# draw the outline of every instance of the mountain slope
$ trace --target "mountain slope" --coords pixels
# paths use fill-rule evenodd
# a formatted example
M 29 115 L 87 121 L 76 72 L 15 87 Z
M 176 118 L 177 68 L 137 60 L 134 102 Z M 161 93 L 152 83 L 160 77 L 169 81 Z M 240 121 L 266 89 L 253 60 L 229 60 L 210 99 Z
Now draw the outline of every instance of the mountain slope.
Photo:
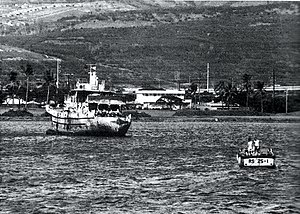
M 194 9 L 206 7 L 215 7 L 219 6 L 230 7 L 261 5 L 267 4 L 267 2 L 241 2 L 219 1 L 183 1 L 179 0 L 175 1 L 165 0 L 97 0 L 92 1 L 74 0 L 56 0 L 48 0 L 44 1 L 36 0 L 2 0 L 0 7 L 1 20 L 0 29 L 0 35 L 13 35 L 36 34 L 45 31 L 63 28 L 87 16 L 93 15 L 95 16 L 100 15 L 100 17 L 108 13 L 125 12 L 172 9 L 173 8 L 180 9 L 184 8 L 189 9 Z M 61 20 L 68 20 L 68 24 L 59 22 Z
M 55 60 L 55 58 L 42 54 L 41 54 L 31 51 L 21 48 L 4 45 L 1 45 L 0 43 L 0 56 L 1 60 L 5 61 L 9 61 L 28 60 L 36 61 L 49 60 Z
M 284 84 L 299 85 L 299 26 L 298 3 L 282 3 L 244 7 L 231 3 L 221 7 L 196 7 L 164 9 L 160 3 L 156 9 L 137 11 L 120 11 L 105 13 L 90 14 L 79 18 L 73 16 L 58 20 L 54 26 L 45 25 L 40 34 L 19 36 L 6 36 L 0 38 L 0 44 L 5 44 L 17 46 L 40 53 L 62 58 L 62 72 L 84 75 L 84 65 L 88 63 L 98 63 L 99 76 L 114 85 L 151 85 L 176 86 L 175 82 L 179 78 L 184 82 L 197 81 L 205 88 L 206 66 L 210 62 L 210 75 L 212 85 L 222 80 L 240 83 L 242 74 L 247 73 L 253 75 L 253 81 L 262 80 L 267 84 L 271 83 L 272 73 L 276 71 L 277 83 Z M 154 6 L 146 1 L 124 1 L 129 7 L 137 7 L 138 4 Z M 104 23 L 108 26 L 99 25 Z

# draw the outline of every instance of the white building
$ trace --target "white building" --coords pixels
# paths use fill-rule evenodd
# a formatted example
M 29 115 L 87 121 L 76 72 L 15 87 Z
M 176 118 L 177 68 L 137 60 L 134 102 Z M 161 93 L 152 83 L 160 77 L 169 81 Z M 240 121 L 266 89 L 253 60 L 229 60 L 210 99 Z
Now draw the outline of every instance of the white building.
M 13 104 L 17 105 L 21 104 L 25 104 L 26 103 L 23 99 L 13 98 L 7 97 L 6 99 L 2 104 L 12 105 Z
M 300 91 L 300 86 L 285 86 L 275 85 L 275 91 Z M 268 91 L 273 91 L 273 86 L 268 86 L 270 87 L 265 87 L 265 90 Z
M 198 105 L 196 105 L 196 109 L 205 110 L 205 111 L 210 110 L 227 110 L 228 108 L 225 103 L 220 102 L 216 102 L 216 103 L 212 101 L 212 102 L 205 103 L 201 103 Z M 237 104 L 233 105 L 230 105 L 229 108 L 231 110 L 237 110 L 239 109 L 239 105 Z
M 163 96 L 174 96 L 179 98 L 183 100 L 184 103 L 190 103 L 190 100 L 185 100 L 185 91 L 183 90 L 162 89 L 139 89 L 135 91 L 136 97 L 135 104 L 143 106 L 141 107 L 150 109 L 159 108 L 156 102 L 159 99 Z

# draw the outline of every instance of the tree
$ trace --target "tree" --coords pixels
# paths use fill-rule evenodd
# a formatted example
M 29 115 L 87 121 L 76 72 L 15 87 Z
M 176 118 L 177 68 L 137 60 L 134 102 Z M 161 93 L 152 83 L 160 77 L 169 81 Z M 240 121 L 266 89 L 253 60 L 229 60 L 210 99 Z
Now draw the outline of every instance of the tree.
M 172 95 L 165 95 L 163 96 L 156 101 L 157 104 L 164 104 L 168 106 L 170 108 L 168 109 L 173 109 L 174 104 L 176 107 L 176 105 L 181 107 L 183 104 L 182 99 Z
M 222 103 L 222 108 L 223 110 L 223 106 L 225 91 L 225 83 L 224 81 L 220 81 L 215 87 L 215 89 L 214 89 L 216 93 L 220 98 Z
M 11 96 L 13 100 L 13 104 L 14 104 L 14 100 L 15 94 L 17 87 L 16 82 L 18 74 L 17 72 L 13 71 L 12 70 L 9 74 L 9 81 L 11 82 L 9 86 L 9 93 Z
M 18 108 L 19 110 L 21 106 L 21 99 L 22 97 L 24 101 L 24 97 L 26 96 L 26 87 L 25 89 L 19 81 L 17 81 L 16 84 L 17 89 L 16 93 L 16 97 L 17 96 L 19 101 Z
M 225 85 L 225 93 L 224 97 L 225 95 L 226 104 L 229 110 L 230 103 L 231 104 L 233 105 L 234 104 L 234 100 L 237 94 L 237 88 L 230 83 L 227 83 L 227 85 Z
M 26 101 L 25 108 L 26 110 L 27 108 L 28 93 L 29 87 L 29 76 L 33 74 L 33 69 L 31 65 L 32 64 L 28 64 L 30 63 L 28 62 L 21 61 L 21 68 L 25 74 L 26 76 L 26 96 L 25 103 Z
M 192 96 L 192 100 L 194 100 L 195 105 L 196 103 L 196 94 L 198 87 L 196 83 L 192 83 L 190 87 L 190 91 Z
M 246 106 L 248 109 L 249 105 L 249 93 L 251 88 L 251 84 L 250 79 L 251 81 L 252 76 L 248 74 L 244 74 L 242 77 L 243 84 L 243 88 L 246 92 Z
M 190 87 L 191 87 L 191 93 L 193 96 L 196 92 L 197 90 L 197 86 L 198 87 L 196 83 L 192 83 Z
M 0 104 L 2 104 L 6 96 L 6 95 L 1 89 L 0 91 Z
M 46 103 L 49 104 L 49 100 L 50 88 L 51 83 L 53 83 L 54 79 L 52 75 L 51 74 L 50 70 L 47 70 L 45 74 L 44 75 L 44 79 L 46 83 L 47 87 L 47 98 Z
M 256 87 L 258 94 L 260 97 L 260 108 L 261 112 L 264 112 L 263 104 L 263 100 L 265 93 L 264 87 L 264 83 L 263 81 L 261 82 L 262 81 L 257 81 L 256 83 Z
M 234 100 L 237 94 L 237 90 L 235 86 L 234 86 L 230 83 L 222 81 L 220 81 L 215 88 L 216 93 L 221 98 L 222 106 L 223 109 L 223 102 L 225 102 L 225 104 L 229 110 L 230 104 L 234 104 Z
M 15 83 L 17 78 L 18 73 L 14 71 L 11 71 L 9 74 L 9 80 L 13 83 Z

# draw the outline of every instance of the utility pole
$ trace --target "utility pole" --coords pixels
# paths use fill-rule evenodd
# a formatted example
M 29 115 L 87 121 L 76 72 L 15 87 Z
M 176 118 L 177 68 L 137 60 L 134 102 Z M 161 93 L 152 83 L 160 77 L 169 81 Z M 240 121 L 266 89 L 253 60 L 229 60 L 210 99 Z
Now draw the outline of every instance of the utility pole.
M 198 100 L 200 105 L 200 97 L 201 89 L 200 91 L 201 87 L 201 74 L 199 69 L 199 89 Z M 195 102 L 196 102 L 196 101 L 195 100 Z
M 207 63 L 207 92 L 209 92 L 209 63 Z
M 71 75 L 73 77 L 74 74 L 72 73 L 65 73 L 67 74 L 63 74 L 67 77 L 67 86 L 69 92 L 71 88 L 70 79 Z
M 179 91 L 180 89 L 180 71 L 176 71 L 174 75 L 175 75 L 175 80 L 177 83 L 177 87 Z
M 56 105 L 57 105 L 59 100 L 58 97 L 59 80 L 60 65 L 61 61 L 60 59 L 56 59 Z
M 286 89 L 286 113 L 288 113 L 288 89 Z
M 59 79 L 60 65 L 61 60 L 60 59 L 56 59 L 56 87 L 58 90 L 59 86 Z
M 272 71 L 273 81 L 273 87 L 272 102 L 272 112 L 275 113 L 275 72 L 274 67 Z

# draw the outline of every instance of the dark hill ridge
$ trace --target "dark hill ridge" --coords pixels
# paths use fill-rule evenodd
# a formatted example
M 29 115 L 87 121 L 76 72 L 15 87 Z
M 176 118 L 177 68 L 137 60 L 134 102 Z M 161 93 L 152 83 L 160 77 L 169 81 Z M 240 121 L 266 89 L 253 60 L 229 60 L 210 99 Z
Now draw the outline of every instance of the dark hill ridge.
M 205 88 L 206 62 L 210 63 L 210 75 L 213 83 L 223 80 L 239 82 L 244 73 L 253 74 L 253 80 L 264 80 L 268 85 L 272 76 L 273 68 L 276 72 L 277 83 L 282 84 L 299 85 L 299 76 L 296 72 L 299 68 L 299 41 L 298 37 L 299 27 L 298 3 L 291 2 L 245 7 L 234 7 L 230 6 L 197 8 L 193 7 L 182 9 L 161 9 L 142 11 L 118 12 L 84 16 L 79 19 L 75 17 L 60 20 L 50 32 L 43 31 L 39 35 L 29 36 L 8 36 L 0 38 L 0 43 L 24 48 L 39 53 L 63 58 L 62 69 L 64 73 L 84 74 L 83 66 L 87 63 L 98 63 L 98 75 L 115 86 L 125 84 L 139 86 L 144 85 L 161 86 L 175 86 L 175 76 L 180 75 L 180 79 L 186 82 L 190 79 L 199 82 L 198 77 Z M 141 20 L 147 22 L 147 25 L 125 25 L 132 20 L 136 22 Z M 114 23 L 113 27 L 103 27 L 99 23 Z M 94 23 L 98 27 L 89 28 L 87 23 Z M 66 23 L 73 23 L 67 27 Z M 122 25 L 117 23 L 126 23 Z

